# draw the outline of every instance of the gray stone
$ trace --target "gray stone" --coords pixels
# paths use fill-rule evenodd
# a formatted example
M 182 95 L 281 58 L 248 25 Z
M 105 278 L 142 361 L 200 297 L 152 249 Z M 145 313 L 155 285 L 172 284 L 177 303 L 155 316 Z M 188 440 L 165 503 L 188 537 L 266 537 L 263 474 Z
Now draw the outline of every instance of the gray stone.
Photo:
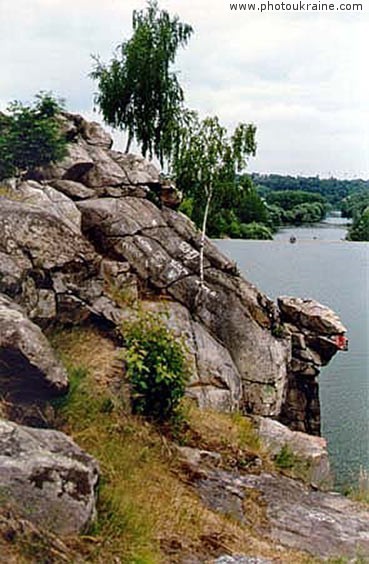
M 115 151 L 110 151 L 110 155 L 125 173 L 127 179 L 126 183 L 133 185 L 158 185 L 160 182 L 160 175 L 159 171 L 154 164 L 148 161 L 141 156 L 133 154 L 125 154 Z
M 283 447 L 287 446 L 293 454 L 306 464 L 306 480 L 313 484 L 321 489 L 327 489 L 333 485 L 333 481 L 331 473 L 327 448 L 327 441 L 323 438 L 306 434 L 302 432 L 292 431 L 288 428 L 277 421 L 266 418 L 258 418 L 259 436 L 272 455 L 276 456 L 280 453 Z
M 101 125 L 96 122 L 89 122 L 83 119 L 82 118 L 80 125 L 80 133 L 84 140 L 90 145 L 91 145 L 103 148 L 107 150 L 111 148 L 113 144 L 113 140 L 111 136 L 103 129 Z
M 88 152 L 93 162 L 93 166 L 80 180 L 89 187 L 93 188 L 119 185 L 125 183 L 131 184 L 127 179 L 126 175 L 119 165 L 115 162 L 103 148 L 96 146 L 89 146 Z
M 80 233 L 81 227 L 81 214 L 73 201 L 62 193 L 50 186 L 39 184 L 33 181 L 22 182 L 18 187 L 16 191 L 19 201 L 20 201 L 38 206 L 45 211 L 49 211 L 57 215 L 60 219 L 60 221 L 65 223 L 71 229 Z
M 177 212 L 169 208 L 164 208 L 162 211 L 162 215 L 168 226 L 172 228 L 177 235 L 183 240 L 191 245 L 199 252 L 201 240 L 201 235 L 200 231 L 196 229 L 192 221 L 181 212 Z M 235 262 L 230 259 L 219 250 L 216 245 L 206 238 L 204 249 L 204 255 L 213 266 L 231 274 L 237 274 L 237 267 Z
M 84 141 L 80 140 L 76 142 L 69 143 L 67 147 L 67 156 L 61 161 L 56 164 L 41 168 L 32 173 L 31 177 L 37 180 L 42 180 L 61 179 L 79 181 L 82 176 L 93 167 L 94 163 L 87 150 L 88 146 Z
M 22 291 L 22 280 L 24 273 L 25 273 L 32 268 L 32 262 L 18 249 L 14 249 L 14 253 L 10 254 L 0 251 L 0 292 L 9 294 L 9 295 L 14 296 L 18 294 Z
M 242 392 L 241 377 L 227 349 L 220 343 L 213 338 L 200 323 L 193 322 L 192 325 L 197 357 L 197 377 L 193 378 L 188 390 L 191 395 L 196 397 L 198 403 L 201 408 L 211 408 L 220 411 L 226 411 L 231 412 L 239 409 L 241 404 Z
M 36 399 L 41 399 L 54 396 L 66 392 L 68 387 L 68 381 L 66 372 L 55 356 L 46 338 L 38 327 L 27 318 L 21 308 L 5 296 L 0 295 L 0 391 L 1 395 L 27 402 Z
M 162 300 L 158 302 L 143 301 L 142 305 L 144 309 L 161 314 L 163 321 L 170 329 L 176 337 L 184 340 L 191 375 L 190 382 L 187 388 L 187 395 L 195 400 L 201 408 L 210 408 L 220 411 L 234 411 L 240 408 L 241 394 L 241 377 L 227 349 L 219 342 L 215 340 L 201 324 L 193 320 L 188 310 L 179 303 Z
M 235 518 L 255 528 L 257 533 L 287 547 L 307 552 L 319 558 L 349 557 L 354 558 L 359 555 L 365 559 L 369 559 L 369 511 L 364 505 L 352 501 L 336 493 L 326 493 L 309 488 L 302 483 L 283 476 L 264 473 L 259 475 L 231 473 L 219 470 L 208 471 L 206 479 L 199 479 L 197 486 L 203 500 L 210 508 L 227 514 L 231 513 Z M 249 496 L 256 494 L 261 497 L 266 516 L 266 522 L 257 526 L 243 512 L 243 505 Z
M 210 467 L 219 466 L 221 462 L 221 455 L 218 453 L 201 449 L 194 448 L 188 447 L 177 447 L 176 449 L 180 459 L 187 465 L 193 469 L 197 470 L 201 467 L 209 465 Z
M 83 231 L 92 237 L 100 238 L 108 241 L 112 239 L 111 246 L 113 247 L 117 238 L 124 238 L 128 235 L 134 235 L 153 228 L 162 227 L 166 227 L 165 219 L 163 219 L 159 209 L 152 203 L 139 198 L 127 197 L 120 200 L 109 198 L 87 200 L 79 203 L 78 206 L 82 213 L 83 221 Z
M 90 244 L 83 238 L 74 232 L 71 228 L 61 221 L 59 216 L 49 210 L 44 210 L 37 206 L 20 202 L 10 201 L 4 201 L 0 207 L 0 251 L 10 255 L 18 250 L 24 253 L 34 263 L 47 269 L 59 267 L 76 260 L 81 266 L 93 258 L 95 254 Z
M 281 297 L 280 309 L 254 286 L 239 276 L 236 264 L 221 253 L 211 241 L 205 239 L 205 284 L 200 286 L 199 268 L 200 232 L 188 218 L 164 205 L 160 209 L 146 198 L 151 188 L 156 199 L 165 193 L 168 184 L 161 179 L 156 167 L 141 157 L 111 151 L 111 139 L 98 124 L 86 122 L 83 117 L 62 112 L 62 126 L 70 142 L 67 159 L 40 171 L 35 176 L 43 181 L 43 186 L 27 183 L 27 190 L 37 194 L 37 205 L 1 199 L 0 214 L 0 288 L 25 306 L 29 315 L 44 327 L 51 322 L 79 323 L 93 315 L 120 324 L 125 315 L 124 292 L 133 301 L 147 293 L 159 295 L 180 304 L 188 317 L 186 324 L 181 313 L 179 323 L 185 323 L 194 368 L 189 391 L 201 405 L 227 410 L 240 407 L 248 412 L 280 418 L 292 427 L 319 434 L 320 418 L 317 372 L 338 351 L 333 334 L 345 330 L 334 313 L 319 304 Z M 130 271 L 119 273 L 112 284 L 100 268 L 102 257 L 130 264 Z M 102 256 L 98 255 L 78 230 L 79 221 L 73 201 L 64 198 L 66 194 L 77 201 L 81 213 L 83 232 Z M 169 204 L 176 206 L 179 200 L 169 185 Z
M 170 208 L 177 209 L 181 203 L 183 199 L 183 193 L 178 189 L 177 189 L 175 185 L 170 183 L 165 183 L 167 184 L 162 184 L 160 191 L 159 197 L 160 197 L 161 204 Z
M 150 202 L 128 197 L 118 201 L 113 199 L 89 200 L 77 204 L 81 210 L 83 232 L 96 243 L 101 251 L 128 261 L 141 278 L 160 289 L 165 290 L 175 299 L 197 315 L 208 331 L 230 354 L 228 365 L 236 366 L 234 374 L 240 373 L 243 383 L 244 403 L 249 410 L 265 415 L 279 415 L 285 391 L 288 359 L 290 352 L 287 340 L 275 339 L 270 331 L 272 311 L 266 299 L 265 311 L 260 304 L 260 293 L 251 285 L 241 279 L 230 274 L 229 262 L 208 243 L 206 254 L 205 286 L 202 291 L 201 299 L 196 304 L 196 299 L 199 294 L 199 251 L 191 242 L 190 229 L 194 239 L 197 235 L 194 227 L 183 220 L 183 230 L 187 230 L 186 240 L 181 239 L 179 231 L 167 225 L 165 218 L 170 216 L 173 223 L 173 215 L 161 212 Z M 217 403 L 227 405 L 229 394 L 221 387 L 213 387 L 213 396 L 218 398 Z M 217 269 L 222 264 L 223 270 Z
M 95 191 L 92 189 L 85 186 L 79 182 L 68 180 L 51 180 L 49 183 L 50 185 L 60 192 L 64 193 L 65 195 L 73 200 L 79 200 L 90 199 L 95 196 Z
M 337 315 L 329 308 L 319 303 L 314 300 L 288 297 L 279 297 L 278 304 L 283 316 L 286 320 L 319 334 L 326 335 L 330 335 L 345 334 L 347 330 L 342 323 Z
M 83 317 L 86 317 L 85 301 L 90 304 L 102 293 L 103 280 L 98 279 L 101 259 L 83 236 L 66 223 L 49 207 L 45 209 L 28 203 L 5 200 L 0 207 L 0 288 L 22 304 L 30 317 L 43 325 L 62 315 L 63 306 L 66 302 L 63 296 L 75 297 L 84 309 Z M 100 294 L 96 288 L 100 283 Z
M 72 440 L 62 433 L 56 431 L 35 429 L 22 426 L 0 419 L 0 490 L 3 499 L 13 505 L 21 516 L 35 524 L 60 535 L 71 535 L 85 530 L 95 515 L 95 493 L 99 472 L 97 462 L 77 446 Z

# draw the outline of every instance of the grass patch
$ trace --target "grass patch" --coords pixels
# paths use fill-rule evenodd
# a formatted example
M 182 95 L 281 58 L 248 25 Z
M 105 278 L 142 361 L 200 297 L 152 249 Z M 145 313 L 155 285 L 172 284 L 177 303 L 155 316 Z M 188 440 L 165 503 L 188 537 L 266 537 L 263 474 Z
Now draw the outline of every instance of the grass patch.
M 98 518 L 89 533 L 95 540 L 89 548 L 88 561 L 98 562 L 102 559 L 113 562 L 116 557 L 127 563 L 153 564 L 166 561 L 161 548 L 162 544 L 172 541 L 184 550 L 201 550 L 202 538 L 210 524 L 212 530 L 215 522 L 217 535 L 222 539 L 223 519 L 214 516 L 205 508 L 189 488 L 175 476 L 175 459 L 166 442 L 151 424 L 111 407 L 112 401 L 108 394 L 97 390 L 90 375 L 79 368 L 71 371 L 72 386 L 66 403 L 59 408 L 64 425 L 64 430 L 70 433 L 78 443 L 100 462 L 102 477 L 99 493 Z
M 285 444 L 277 454 L 274 459 L 274 461 L 276 468 L 286 475 L 293 478 L 301 479 L 305 482 L 308 481 L 309 474 L 310 468 L 310 464 L 308 460 L 304 460 L 294 453 L 289 445 Z
M 170 435 L 163 436 L 163 429 L 139 416 L 130 414 L 110 386 L 112 374 L 117 377 L 117 356 L 121 352 L 115 350 L 113 344 L 96 330 L 91 328 L 59 331 L 52 336 L 52 341 L 68 368 L 71 382 L 68 396 L 57 404 L 59 428 L 72 436 L 77 443 L 99 461 L 101 472 L 98 505 L 98 518 L 86 536 L 68 541 L 71 547 L 87 562 L 119 562 L 123 564 L 173 564 L 182 562 L 191 557 L 204 562 L 221 554 L 244 553 L 270 558 L 278 557 L 286 564 L 305 564 L 309 559 L 297 552 L 274 547 L 273 542 L 260 538 L 254 530 L 204 506 L 184 474 Z M 182 444 L 220 452 L 228 466 L 246 469 L 252 457 L 264 457 L 257 435 L 250 420 L 236 414 L 231 416 L 210 411 L 203 412 L 191 403 L 185 403 L 183 421 L 176 433 Z M 258 499 L 250 501 L 249 510 L 262 519 L 263 511 L 258 508 Z M 119 378 L 124 379 L 121 362 Z M 265 454 L 265 465 L 269 463 Z
M 229 414 L 217 412 L 213 410 L 201 410 L 192 402 L 188 402 L 185 409 L 186 421 L 185 431 L 179 434 L 178 441 L 184 446 L 188 446 L 221 453 L 225 468 L 236 468 L 241 471 L 255 469 L 255 463 L 269 471 L 273 466 L 267 453 L 263 447 L 253 423 L 250 419 L 238 413 Z
M 360 467 L 359 474 L 355 484 L 345 488 L 343 493 L 352 500 L 360 502 L 369 505 L 369 473 L 365 468 Z

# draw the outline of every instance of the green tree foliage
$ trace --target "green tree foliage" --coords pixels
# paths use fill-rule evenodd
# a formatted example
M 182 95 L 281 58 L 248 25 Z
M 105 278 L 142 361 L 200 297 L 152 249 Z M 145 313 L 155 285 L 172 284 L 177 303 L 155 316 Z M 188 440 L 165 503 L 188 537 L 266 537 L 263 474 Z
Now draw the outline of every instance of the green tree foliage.
M 355 192 L 369 189 L 369 181 L 360 179 L 348 180 L 341 180 L 333 178 L 322 179 L 318 177 L 301 177 L 285 176 L 274 174 L 265 175 L 255 174 L 251 174 L 254 183 L 259 189 L 260 193 L 265 197 L 269 192 L 290 190 L 294 191 L 299 190 L 306 192 L 321 194 L 329 203 L 335 209 L 339 209 L 341 205 L 342 200 Z
M 369 186 L 368 189 L 364 189 L 355 192 L 351 194 L 344 199 L 341 204 L 341 210 L 344 217 L 356 219 L 360 216 L 369 204 Z
M 26 173 L 39 166 L 44 166 L 62 159 L 66 153 L 66 140 L 61 130 L 58 115 L 61 109 L 60 103 L 50 93 L 41 93 L 35 97 L 35 102 L 31 105 L 25 105 L 17 101 L 11 103 L 7 109 L 7 114 L 0 114 L 0 178 L 2 179 L 13 176 L 18 176 Z
M 326 203 L 325 198 L 319 194 L 315 193 L 310 193 L 299 190 L 288 190 L 284 191 L 278 191 L 269 193 L 266 197 L 268 203 L 277 205 L 286 210 L 291 210 L 296 206 L 302 204 L 310 203 L 314 203 L 319 202 L 323 207 Z
M 272 230 L 265 225 L 254 221 L 247 224 L 242 223 L 240 226 L 240 238 L 247 239 L 251 239 L 272 240 L 273 238 Z
M 369 207 L 367 207 L 357 218 L 350 229 L 348 235 L 348 239 L 354 241 L 369 241 Z
M 98 92 L 94 98 L 107 124 L 128 132 L 127 153 L 134 137 L 141 147 L 143 154 L 156 155 L 163 165 L 164 159 L 170 157 L 172 151 L 177 123 L 182 110 L 183 92 L 175 72 L 170 69 L 175 60 L 178 49 L 186 45 L 193 31 L 190 25 L 180 22 L 177 16 L 171 18 L 168 12 L 159 10 L 157 0 L 150 0 L 145 11 L 134 11 L 132 20 L 133 34 L 131 38 L 118 46 L 116 54 L 107 66 L 95 57 L 95 66 L 91 76 L 98 82 Z
M 166 326 L 163 320 L 158 314 L 141 312 L 134 321 L 125 323 L 123 330 L 123 335 L 126 349 L 125 358 L 127 373 L 132 389 L 132 402 L 134 411 L 161 421 L 170 419 L 175 413 L 184 394 L 189 375 L 183 345 Z
M 266 196 L 267 201 L 271 215 L 275 219 L 279 218 L 279 224 L 292 224 L 297 225 L 307 223 L 312 223 L 320 221 L 325 217 L 327 210 L 327 203 L 324 197 L 317 193 L 305 192 L 301 190 L 285 190 L 279 191 L 268 192 Z
M 239 238 L 243 238 L 241 224 L 248 224 L 253 222 L 257 222 L 261 224 L 269 225 L 270 221 L 269 214 L 265 203 L 260 197 L 247 174 L 226 183 L 222 188 L 218 190 L 215 199 L 214 197 L 209 213 L 207 232 L 212 237 L 219 237 L 226 236 Z M 200 226 L 200 217 L 203 210 L 201 204 L 193 207 L 191 218 Z
M 202 232 L 200 252 L 200 282 L 202 288 L 204 279 L 203 264 L 203 252 L 208 216 L 212 200 L 227 197 L 227 189 L 236 192 L 241 188 L 236 182 L 238 174 L 244 170 L 249 156 L 255 154 L 256 148 L 255 135 L 256 129 L 254 125 L 242 123 L 238 125 L 230 137 L 227 131 L 220 123 L 218 117 L 210 117 L 200 120 L 197 112 L 185 112 L 182 127 L 178 133 L 178 139 L 172 161 L 172 167 L 177 185 L 193 202 L 193 208 L 196 212 L 197 216 L 202 215 Z
M 343 200 L 341 206 L 341 210 L 344 217 L 352 218 L 353 221 L 348 233 L 347 239 L 355 241 L 369 241 L 369 187 L 366 189 L 363 188 L 352 193 Z

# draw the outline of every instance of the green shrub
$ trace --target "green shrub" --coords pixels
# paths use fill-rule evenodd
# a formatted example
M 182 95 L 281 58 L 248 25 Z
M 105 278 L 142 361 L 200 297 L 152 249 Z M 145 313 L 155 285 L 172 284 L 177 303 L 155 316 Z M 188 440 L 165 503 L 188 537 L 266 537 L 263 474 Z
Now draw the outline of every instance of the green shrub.
M 249 224 L 240 224 L 240 234 L 241 238 L 248 239 L 272 240 L 273 236 L 271 230 L 266 226 L 260 223 L 253 222 Z
M 44 166 L 62 159 L 66 153 L 66 140 L 61 131 L 60 123 L 57 117 L 61 110 L 61 106 L 50 93 L 42 93 L 37 96 L 33 105 L 24 105 L 17 101 L 10 104 L 6 114 L 0 114 L 0 179 L 8 178 L 12 176 L 20 176 L 39 166 Z
M 127 374 L 131 387 L 133 411 L 160 421 L 168 420 L 174 415 L 185 392 L 186 385 L 189 378 L 189 374 L 183 345 L 166 326 L 161 316 L 154 313 L 144 313 L 140 312 L 135 320 L 124 324 L 123 333 L 126 348 L 124 358 L 126 365 Z

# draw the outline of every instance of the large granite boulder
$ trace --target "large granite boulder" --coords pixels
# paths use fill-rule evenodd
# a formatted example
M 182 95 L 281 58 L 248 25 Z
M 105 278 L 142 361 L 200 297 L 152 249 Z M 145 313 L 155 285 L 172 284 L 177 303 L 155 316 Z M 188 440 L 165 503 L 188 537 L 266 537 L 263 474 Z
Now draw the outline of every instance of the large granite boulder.
M 81 178 L 81 182 L 91 188 L 96 188 L 106 186 L 114 186 L 128 183 L 125 172 L 123 170 L 110 156 L 103 148 L 97 146 L 89 147 L 89 153 L 94 163 L 90 170 Z
M 3 502 L 15 507 L 18 514 L 37 525 L 61 535 L 69 535 L 85 530 L 95 515 L 96 488 L 99 474 L 98 466 L 95 460 L 83 451 L 67 436 L 57 431 L 28 428 L 0 419 L 0 491 Z
M 40 180 L 62 179 L 67 180 L 77 181 L 93 167 L 94 163 L 88 151 L 89 146 L 84 140 L 80 139 L 77 141 L 70 142 L 67 147 L 67 154 L 63 160 L 55 164 L 32 171 L 29 175 L 29 179 Z
M 160 300 L 159 302 L 147 301 L 143 302 L 142 307 L 146 310 L 161 315 L 161 318 L 171 331 L 175 338 L 182 339 L 184 343 L 191 376 L 187 391 L 187 395 L 195 400 L 201 408 L 210 408 L 220 411 L 231 412 L 240 409 L 242 398 L 241 377 L 227 349 L 208 332 L 204 326 L 193 319 L 187 308 L 180 304 L 169 300 Z
M 21 308 L 5 296 L 0 294 L 0 396 L 24 402 L 29 402 L 36 399 L 49 398 L 66 392 L 68 388 L 68 380 L 66 372 L 55 356 L 47 339 L 39 328 L 27 318 Z
M 70 229 L 80 234 L 81 230 L 81 214 L 73 201 L 61 192 L 50 186 L 46 185 L 42 185 L 34 181 L 30 181 L 20 183 L 13 192 L 15 199 L 19 201 L 37 206 L 58 216 L 61 222 L 65 223 Z
M 279 297 L 278 304 L 284 318 L 297 326 L 318 334 L 331 336 L 346 333 L 347 331 L 338 316 L 329 308 L 311 299 L 304 299 L 293 297 Z
M 125 173 L 127 179 L 126 183 L 130 185 L 135 185 L 160 186 L 160 175 L 157 167 L 142 157 L 138 155 L 128 153 L 127 155 L 117 151 L 111 151 L 110 155 Z

